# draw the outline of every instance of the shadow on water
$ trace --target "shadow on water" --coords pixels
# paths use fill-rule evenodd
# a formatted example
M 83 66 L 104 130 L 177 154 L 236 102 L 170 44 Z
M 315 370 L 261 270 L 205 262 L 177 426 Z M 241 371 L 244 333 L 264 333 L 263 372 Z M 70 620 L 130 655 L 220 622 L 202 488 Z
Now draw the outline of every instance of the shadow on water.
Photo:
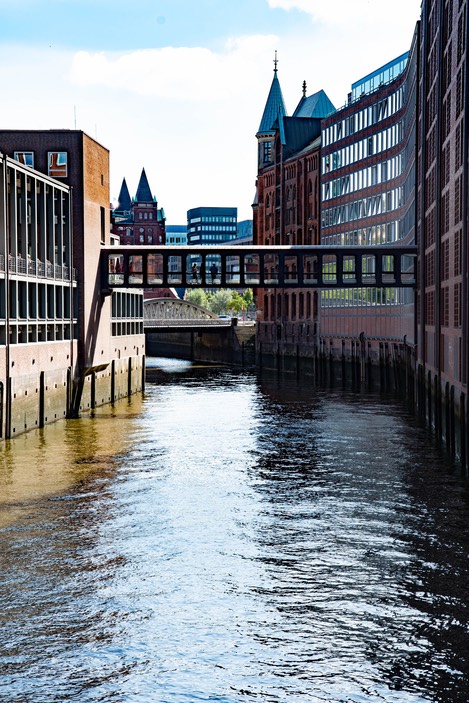
M 387 395 L 320 388 L 272 375 L 260 381 L 266 423 L 260 436 L 254 473 L 257 489 L 263 493 L 272 529 L 259 531 L 260 550 L 273 552 L 267 561 L 273 583 L 267 591 L 279 610 L 295 621 L 299 632 L 311 619 L 312 614 L 328 612 L 325 632 L 315 617 L 317 648 L 330 653 L 334 648 L 347 654 L 349 664 L 355 660 L 361 648 L 372 668 L 377 670 L 390 689 L 387 694 L 366 666 L 349 681 L 349 693 L 360 680 L 360 690 L 372 700 L 382 695 L 384 700 L 469 701 L 469 577 L 467 524 L 469 496 L 466 480 L 444 454 L 435 449 L 426 430 L 417 424 L 399 398 Z M 287 603 L 292 582 L 305 596 L 300 602 Z

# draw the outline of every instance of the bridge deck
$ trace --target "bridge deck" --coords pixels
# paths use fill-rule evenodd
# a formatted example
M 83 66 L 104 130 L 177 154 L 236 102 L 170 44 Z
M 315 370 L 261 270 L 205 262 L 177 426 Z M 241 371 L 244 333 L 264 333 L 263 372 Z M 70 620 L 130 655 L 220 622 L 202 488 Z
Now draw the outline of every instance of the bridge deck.
M 117 246 L 103 248 L 101 256 L 102 289 L 107 292 L 116 288 L 202 287 L 207 288 L 229 288 L 250 287 L 273 288 L 341 288 L 374 287 L 416 287 L 416 246 L 395 245 L 366 247 L 298 246 L 205 246 L 201 247 L 165 246 Z

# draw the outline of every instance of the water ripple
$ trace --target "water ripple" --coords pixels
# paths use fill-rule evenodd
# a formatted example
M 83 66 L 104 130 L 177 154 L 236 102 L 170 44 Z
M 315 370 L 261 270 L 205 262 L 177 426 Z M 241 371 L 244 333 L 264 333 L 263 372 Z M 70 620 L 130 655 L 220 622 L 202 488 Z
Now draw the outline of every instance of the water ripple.
M 258 379 L 252 374 L 154 361 L 150 365 L 157 375 L 142 399 L 96 411 L 94 415 L 3 448 L 0 574 L 0 700 L 10 703 L 176 703 L 202 701 L 221 703 L 382 703 L 462 703 L 468 701 L 468 506 L 466 485 L 397 401 L 368 395 L 316 390 L 296 380 Z

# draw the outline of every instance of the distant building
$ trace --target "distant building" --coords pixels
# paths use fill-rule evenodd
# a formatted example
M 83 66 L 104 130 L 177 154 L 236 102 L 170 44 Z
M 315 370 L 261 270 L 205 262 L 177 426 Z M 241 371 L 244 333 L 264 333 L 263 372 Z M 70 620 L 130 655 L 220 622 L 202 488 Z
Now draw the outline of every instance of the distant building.
M 166 244 L 169 246 L 187 246 L 187 225 L 166 225 Z M 180 287 L 173 289 L 168 289 L 163 292 L 159 291 L 158 297 L 167 297 L 170 293 L 172 297 L 174 293 L 179 297 L 183 299 L 185 290 L 186 289 Z M 170 257 L 168 261 L 168 270 L 176 274 L 179 269 L 179 261 L 174 257 Z
M 187 211 L 187 241 L 188 245 L 219 245 L 236 239 L 237 235 L 237 207 L 197 207 Z
M 163 208 L 159 208 L 156 197 L 152 194 L 145 171 L 143 168 L 135 197 L 131 199 L 125 177 L 122 183 L 117 205 L 112 212 L 112 233 L 119 236 L 121 245 L 157 245 L 165 243 L 165 214 Z
M 237 223 L 237 240 L 233 243 L 240 244 L 249 244 L 253 243 L 253 220 L 244 220 Z
M 186 225 L 166 225 L 166 244 L 174 246 L 187 246 L 187 229 Z

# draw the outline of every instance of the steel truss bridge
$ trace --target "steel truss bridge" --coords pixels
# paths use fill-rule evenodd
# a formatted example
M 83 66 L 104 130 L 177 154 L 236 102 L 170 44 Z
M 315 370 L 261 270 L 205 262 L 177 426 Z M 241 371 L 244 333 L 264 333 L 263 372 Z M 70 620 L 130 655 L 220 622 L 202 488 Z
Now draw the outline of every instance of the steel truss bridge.
M 233 320 L 227 319 L 221 319 L 214 313 L 188 301 L 169 298 L 152 298 L 144 301 L 144 332 L 178 332 L 182 331 L 203 332 L 219 332 L 221 328 L 230 328 Z
M 328 289 L 374 287 L 393 287 L 412 288 L 416 287 L 417 259 L 417 247 L 412 245 L 372 246 L 209 246 L 158 246 L 116 246 L 104 247 L 101 251 L 102 292 L 109 295 L 113 289 L 126 288 L 182 288 L 198 287 L 218 289 L 250 287 L 273 288 L 317 288 Z

